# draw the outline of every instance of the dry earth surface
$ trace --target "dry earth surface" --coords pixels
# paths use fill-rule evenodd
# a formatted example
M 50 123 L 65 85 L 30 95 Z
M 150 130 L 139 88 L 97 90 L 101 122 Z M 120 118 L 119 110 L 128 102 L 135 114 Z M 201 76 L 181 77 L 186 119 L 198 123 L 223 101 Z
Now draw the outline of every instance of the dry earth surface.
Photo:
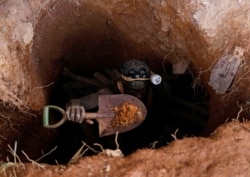
M 250 161 L 250 156 L 248 152 L 250 147 L 250 122 L 241 123 L 234 121 L 221 126 L 208 138 L 195 137 L 191 138 L 185 138 L 181 140 L 176 140 L 169 145 L 156 150 L 154 149 L 141 149 L 129 156 L 125 157 L 110 157 L 103 153 L 99 153 L 97 156 L 79 158 L 76 162 L 66 165 L 57 165 L 39 164 L 34 161 L 30 163 L 7 163 L 1 166 L 1 172 L 3 176 L 34 177 L 32 176 L 41 177 L 47 176 L 60 177 L 82 176 L 107 177 L 142 177 L 146 176 L 151 177 L 186 176 L 195 177 L 216 176 L 225 177 L 248 176 L 250 175 L 250 171 L 249 167 Z

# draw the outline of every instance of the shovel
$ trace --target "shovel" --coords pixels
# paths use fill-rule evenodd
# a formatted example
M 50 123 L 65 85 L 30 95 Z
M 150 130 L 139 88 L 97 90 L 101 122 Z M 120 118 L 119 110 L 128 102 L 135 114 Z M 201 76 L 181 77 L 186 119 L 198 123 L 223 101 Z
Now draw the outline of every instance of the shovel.
M 130 95 L 124 94 L 118 94 L 114 95 L 99 95 L 98 102 L 99 107 L 97 113 L 90 112 L 86 112 L 85 119 L 94 119 L 98 122 L 99 126 L 99 135 L 100 137 L 114 134 L 119 133 L 125 132 L 135 128 L 143 122 L 147 114 L 146 108 L 142 101 L 135 97 Z M 43 123 L 44 127 L 49 128 L 56 128 L 60 126 L 68 120 L 65 111 L 61 108 L 57 106 L 53 105 L 48 105 L 44 107 L 43 114 Z M 59 111 L 63 115 L 62 119 L 58 122 L 54 124 L 49 123 L 49 109 L 54 109 Z

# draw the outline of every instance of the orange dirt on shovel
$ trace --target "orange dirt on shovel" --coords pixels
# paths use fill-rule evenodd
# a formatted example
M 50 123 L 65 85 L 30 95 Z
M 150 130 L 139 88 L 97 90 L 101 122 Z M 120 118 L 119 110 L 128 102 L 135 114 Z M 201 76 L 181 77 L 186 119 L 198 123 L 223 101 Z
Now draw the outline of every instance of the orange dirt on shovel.
M 142 123 L 147 115 L 147 111 L 145 106 L 142 101 L 135 97 L 130 95 L 124 94 L 117 94 L 113 95 L 100 95 L 98 101 L 98 105 L 99 107 L 97 112 L 86 112 L 85 119 L 94 119 L 98 122 L 99 126 L 99 136 L 105 136 L 114 134 L 117 132 L 122 133 L 130 130 L 136 127 Z M 68 120 L 65 111 L 61 108 L 57 106 L 53 105 L 48 105 L 44 107 L 43 117 L 43 121 L 44 127 L 49 128 L 56 128 L 63 124 L 64 122 Z M 63 118 L 58 122 L 54 124 L 49 123 L 49 109 L 55 109 L 63 114 Z

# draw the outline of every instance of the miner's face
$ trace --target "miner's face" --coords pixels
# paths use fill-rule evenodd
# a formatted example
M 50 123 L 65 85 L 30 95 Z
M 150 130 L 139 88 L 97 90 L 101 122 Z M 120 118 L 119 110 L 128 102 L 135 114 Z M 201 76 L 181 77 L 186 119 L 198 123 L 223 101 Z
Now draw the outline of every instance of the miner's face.
M 136 80 L 134 81 L 123 81 L 124 93 L 132 95 L 140 99 L 144 99 L 147 95 L 149 87 L 149 83 L 150 84 L 148 80 L 144 81 L 146 80 L 141 81 L 143 80 Z

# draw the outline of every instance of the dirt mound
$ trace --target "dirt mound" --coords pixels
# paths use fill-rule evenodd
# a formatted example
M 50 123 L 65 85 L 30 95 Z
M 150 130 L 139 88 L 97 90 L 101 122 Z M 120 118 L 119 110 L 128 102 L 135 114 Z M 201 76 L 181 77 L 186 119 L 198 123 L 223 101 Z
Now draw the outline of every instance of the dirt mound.
M 67 177 L 74 176 L 79 177 L 83 175 L 86 176 L 112 176 L 117 177 L 121 176 L 125 177 L 140 176 L 147 176 L 151 177 L 160 176 L 193 176 L 219 176 L 223 177 L 234 176 L 249 176 L 250 172 L 249 167 L 249 160 L 250 156 L 246 153 L 250 147 L 250 136 L 249 132 L 250 122 L 242 123 L 236 122 L 227 123 L 217 129 L 210 138 L 199 138 L 195 137 L 191 138 L 185 138 L 181 140 L 176 140 L 168 146 L 156 150 L 152 149 L 141 149 L 127 157 L 111 157 L 104 151 L 95 156 L 81 158 L 72 164 L 57 166 L 53 166 L 45 164 L 39 164 L 35 162 L 22 164 L 16 163 L 6 163 L 1 169 L 3 173 L 4 170 L 7 176 L 15 175 L 20 177 L 43 176 L 51 176 L 56 177 L 62 176 Z

